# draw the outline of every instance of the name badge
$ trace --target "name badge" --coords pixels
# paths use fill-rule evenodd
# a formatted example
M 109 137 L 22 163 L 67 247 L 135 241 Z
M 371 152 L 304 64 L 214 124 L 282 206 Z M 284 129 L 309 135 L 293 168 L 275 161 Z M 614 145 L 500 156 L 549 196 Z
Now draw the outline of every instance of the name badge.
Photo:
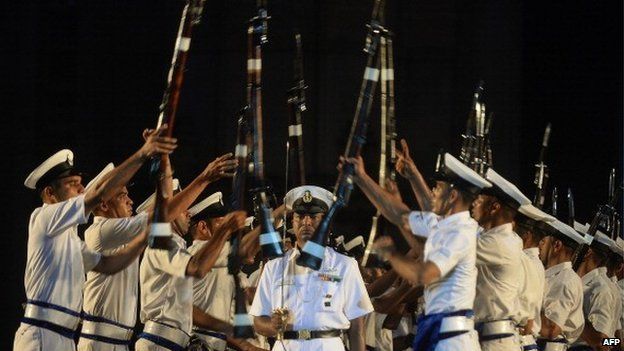
M 327 273 L 318 273 L 318 276 L 321 281 L 332 282 L 340 282 L 342 281 L 342 277 L 340 277 L 340 276 Z

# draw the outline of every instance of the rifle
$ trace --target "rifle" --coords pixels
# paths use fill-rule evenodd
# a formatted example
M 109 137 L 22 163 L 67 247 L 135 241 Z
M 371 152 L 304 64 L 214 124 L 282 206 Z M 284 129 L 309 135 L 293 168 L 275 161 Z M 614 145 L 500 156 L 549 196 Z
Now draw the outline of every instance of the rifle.
M 482 104 L 484 88 L 484 81 L 480 80 L 473 94 L 472 109 L 467 119 L 465 132 L 462 136 L 462 146 L 460 152 L 460 160 L 465 164 L 474 170 L 478 170 L 479 166 L 480 144 L 479 142 L 483 140 L 484 112 L 485 114 L 483 102 Z M 480 133 L 482 137 L 478 137 Z
M 574 200 L 573 196 L 572 191 L 569 187 L 567 190 L 568 210 L 568 220 L 567 222 L 570 227 L 574 228 L 575 218 L 575 209 Z
M 288 134 L 289 135 L 288 142 L 290 146 L 287 155 L 290 167 L 288 168 L 289 176 L 292 182 L 292 186 L 295 187 L 306 184 L 305 173 L 305 166 L 302 123 L 302 114 L 307 109 L 306 105 L 305 90 L 307 88 L 303 76 L 303 64 L 301 38 L 301 34 L 295 33 L 296 49 L 296 56 L 294 62 L 294 85 L 288 92 L 289 121 Z
M 548 123 L 545 129 L 541 146 L 538 162 L 539 163 L 535 164 L 536 170 L 534 181 L 534 183 L 536 186 L 536 190 L 535 195 L 533 201 L 533 205 L 542 210 L 545 202 L 546 187 L 549 177 L 548 168 L 545 162 L 544 164 L 546 151 L 548 147 L 549 139 L 551 131 L 551 123 Z
M 386 29 L 381 25 L 379 13 L 383 13 L 383 0 L 375 0 L 375 3 L 364 50 L 368 56 L 355 113 L 353 120 L 349 139 L 346 146 L 344 157 L 349 158 L 358 156 L 366 140 L 366 133 L 372 100 L 379 76 L 379 58 L 377 51 L 382 33 Z M 338 210 L 347 206 L 353 186 L 352 178 L 355 170 L 353 164 L 345 163 L 340 172 L 334 190 L 334 201 L 319 224 L 312 238 L 306 242 L 300 255 L 297 259 L 297 264 L 318 270 L 322 263 L 324 255 L 326 238 L 333 218 Z
M 608 234 L 611 238 L 611 239 L 616 240 L 620 235 L 620 216 L 617 211 L 613 211 L 610 217 L 606 226 Z M 616 189 L 615 183 L 616 175 L 615 168 L 613 168 L 609 175 L 609 201 L 615 197 Z
M 558 201 L 558 191 L 556 186 L 554 186 L 552 191 L 551 198 L 552 206 L 551 210 L 551 214 L 553 217 L 557 217 L 558 207 L 557 205 Z
M 166 133 L 168 137 L 172 136 L 179 99 L 184 76 L 184 72 L 190 46 L 193 26 L 199 24 L 205 0 L 188 0 L 182 12 L 181 19 L 177 36 L 171 65 L 168 76 L 167 84 L 159 110 L 159 114 L 156 129 L 164 123 L 168 126 Z M 158 180 L 165 171 L 165 155 L 152 158 L 149 169 L 150 177 L 156 184 L 156 196 L 148 242 L 149 247 L 157 249 L 168 249 L 171 244 L 171 224 L 165 221 L 167 208 L 163 205 L 167 195 Z
M 381 109 L 381 125 L 380 156 L 379 177 L 378 181 L 381 187 L 385 187 L 387 177 L 393 181 L 396 179 L 395 167 L 396 159 L 396 152 L 395 148 L 397 135 L 396 128 L 394 90 L 394 72 L 392 38 L 388 30 L 382 34 L 380 41 L 381 81 L 380 91 Z M 366 267 L 378 232 L 382 231 L 384 221 L 382 220 L 380 211 L 376 211 L 372 219 L 371 228 L 364 254 L 360 263 L 362 267 Z
M 608 203 L 600 206 L 599 207 L 594 216 L 587 232 L 586 239 L 590 239 L 587 244 L 582 244 L 577 247 L 572 257 L 572 264 L 574 271 L 577 271 L 585 256 L 600 224 L 614 212 L 616 211 L 615 207 L 617 203 L 619 195 L 624 185 L 620 185 L 619 189 L 615 193 Z

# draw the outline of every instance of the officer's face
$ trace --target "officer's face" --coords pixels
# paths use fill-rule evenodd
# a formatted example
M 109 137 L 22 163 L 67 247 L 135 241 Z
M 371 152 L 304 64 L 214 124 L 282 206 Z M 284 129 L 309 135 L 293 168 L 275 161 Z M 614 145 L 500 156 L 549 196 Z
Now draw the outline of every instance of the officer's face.
M 50 192 L 52 198 L 57 202 L 64 201 L 77 196 L 84 192 L 84 187 L 81 182 L 82 179 L 81 176 L 76 175 L 62 178 L 54 182 L 54 184 L 50 186 L 51 191 Z
M 433 195 L 432 200 L 432 211 L 438 215 L 444 215 L 445 210 L 448 206 L 448 199 L 450 194 L 451 188 L 449 184 L 445 182 L 440 181 L 436 181 L 436 185 L 433 187 L 432 192 Z
M 306 213 L 294 213 L 292 220 L 292 226 L 298 242 L 302 244 L 311 238 L 323 217 L 323 213 L 310 214 Z
M 112 217 L 120 218 L 132 216 L 132 208 L 133 202 L 129 196 L 127 188 L 123 187 L 114 197 L 106 202 L 108 208 Z
M 481 225 L 487 222 L 491 217 L 492 208 L 494 204 L 495 200 L 492 196 L 485 195 L 480 194 L 473 202 L 471 208 L 471 214 L 474 219 Z
M 185 211 L 179 215 L 174 221 L 175 226 L 179 232 L 178 234 L 182 236 L 186 235 L 188 233 L 190 224 L 190 213 L 187 211 Z
M 553 237 L 551 236 L 546 236 L 540 240 L 538 244 L 539 252 L 539 257 L 542 262 L 545 266 L 547 266 L 548 260 L 549 258 L 552 245 Z

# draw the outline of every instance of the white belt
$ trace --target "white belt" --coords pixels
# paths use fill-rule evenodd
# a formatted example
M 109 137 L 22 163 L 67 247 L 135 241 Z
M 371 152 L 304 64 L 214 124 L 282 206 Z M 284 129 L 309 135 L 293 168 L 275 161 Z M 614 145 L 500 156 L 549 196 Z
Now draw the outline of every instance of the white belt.
M 522 346 L 536 345 L 536 342 L 534 336 L 530 334 L 526 335 L 520 335 L 520 341 Z
M 503 334 L 516 334 L 515 324 L 510 320 L 496 320 L 498 321 L 484 322 L 481 327 L 480 330 L 481 337 L 485 337 L 498 335 Z
M 26 306 L 24 316 L 31 319 L 48 322 L 53 324 L 67 328 L 75 331 L 77 329 L 80 322 L 80 317 L 69 314 L 55 309 L 39 306 L 28 303 Z
M 129 341 L 133 333 L 133 330 L 112 324 L 104 322 L 97 322 L 84 320 L 83 322 L 81 334 L 86 334 L 100 336 L 120 340 Z
M 442 333 L 461 331 L 468 331 L 474 329 L 474 321 L 471 319 L 464 316 L 452 316 L 450 317 L 445 317 L 442 319 L 439 332 Z
M 565 343 L 559 342 L 555 342 L 547 341 L 544 346 L 545 347 L 541 350 L 544 351 L 565 351 L 568 349 L 568 345 Z
M 166 339 L 183 347 L 187 346 L 190 340 L 190 336 L 182 330 L 165 325 L 150 320 L 146 322 L 143 332 L 146 333 L 161 337 Z

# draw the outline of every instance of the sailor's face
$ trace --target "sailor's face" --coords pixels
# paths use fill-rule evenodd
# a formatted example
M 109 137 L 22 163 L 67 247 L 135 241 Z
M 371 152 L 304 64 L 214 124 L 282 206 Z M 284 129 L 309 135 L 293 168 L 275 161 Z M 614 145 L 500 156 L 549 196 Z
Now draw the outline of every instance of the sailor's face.
M 493 198 L 489 196 L 480 194 L 473 202 L 471 208 L 471 215 L 481 226 L 488 217 L 493 200 Z
M 182 236 L 186 235 L 188 233 L 190 225 L 190 213 L 187 211 L 185 211 L 179 215 L 174 221 L 176 226 L 180 232 L 179 234 Z
M 123 187 L 113 198 L 107 201 L 107 205 L 110 209 L 112 213 L 115 217 L 120 218 L 128 217 L 132 216 L 133 210 L 132 206 L 133 202 L 129 196 L 127 188 Z
M 553 238 L 552 236 L 546 236 L 540 240 L 538 244 L 539 252 L 539 257 L 542 262 L 545 266 L 547 265 L 550 254 Z
M 81 176 L 76 175 L 74 176 L 70 176 L 59 179 L 56 184 L 53 189 L 54 196 L 58 202 L 64 201 L 77 196 L 84 192 L 84 187 L 81 182 L 82 179 Z
M 310 214 L 308 213 L 293 213 L 292 224 L 293 230 L 299 242 L 305 242 L 311 238 L 323 217 L 323 213 Z
M 450 191 L 450 186 L 447 182 L 437 181 L 435 185 L 432 189 L 432 212 L 433 212 L 439 215 L 443 215 L 444 209 L 447 205 Z

